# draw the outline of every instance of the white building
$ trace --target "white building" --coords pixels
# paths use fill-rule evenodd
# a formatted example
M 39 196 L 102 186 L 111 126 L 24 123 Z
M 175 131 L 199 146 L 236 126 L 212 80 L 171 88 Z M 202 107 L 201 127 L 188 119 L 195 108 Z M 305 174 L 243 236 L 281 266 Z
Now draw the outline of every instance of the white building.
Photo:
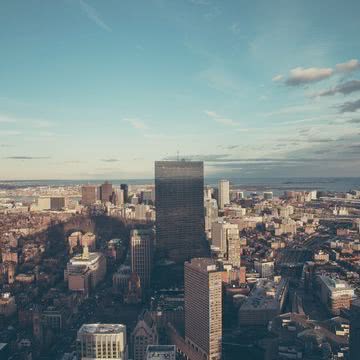
M 92 253 L 88 251 L 87 245 L 85 244 L 83 252 L 81 255 L 77 255 L 71 258 L 67 265 L 67 267 L 64 272 L 64 278 L 68 283 L 69 290 L 80 291 L 88 292 L 89 288 L 95 288 L 100 281 L 102 281 L 106 274 L 106 260 L 105 256 L 101 253 L 97 252 Z
M 215 248 L 219 249 L 220 254 L 234 266 L 240 268 L 240 245 L 239 228 L 237 224 L 233 224 L 220 221 L 212 223 L 212 244 Z
M 231 204 L 230 203 L 230 185 L 228 180 L 221 180 L 219 181 L 218 190 L 218 203 L 219 209 L 224 209 L 225 205 Z
M 127 360 L 128 356 L 127 351 L 126 326 L 119 324 L 84 324 L 78 331 L 77 336 L 78 356 L 79 360 L 92 360 L 90 359 L 103 360 L 113 359 L 120 360 Z

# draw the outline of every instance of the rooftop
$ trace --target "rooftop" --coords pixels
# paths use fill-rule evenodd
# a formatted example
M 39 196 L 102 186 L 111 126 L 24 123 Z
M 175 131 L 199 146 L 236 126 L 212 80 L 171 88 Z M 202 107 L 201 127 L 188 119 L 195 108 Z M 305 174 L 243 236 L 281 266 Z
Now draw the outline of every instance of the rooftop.
M 278 309 L 280 300 L 282 296 L 287 283 L 287 279 L 281 279 L 279 283 L 275 283 L 274 281 L 266 279 L 260 279 L 257 283 L 255 289 L 254 287 L 250 294 L 243 304 L 240 309 L 241 311 L 254 310 L 265 310 Z
M 176 346 L 174 345 L 149 345 L 147 348 L 147 353 L 146 358 L 149 359 L 159 359 L 168 360 L 170 354 L 174 354 L 175 357 L 176 350 Z
M 85 334 L 118 334 L 126 332 L 126 326 L 121 324 L 83 324 L 81 328 L 79 329 L 78 333 Z

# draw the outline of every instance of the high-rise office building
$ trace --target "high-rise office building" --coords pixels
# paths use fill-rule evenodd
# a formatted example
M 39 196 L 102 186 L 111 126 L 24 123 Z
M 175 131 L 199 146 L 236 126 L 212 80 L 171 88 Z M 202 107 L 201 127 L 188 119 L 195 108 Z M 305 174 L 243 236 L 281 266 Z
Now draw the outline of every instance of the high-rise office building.
M 98 189 L 97 186 L 91 185 L 85 185 L 83 186 L 82 187 L 82 196 L 81 203 L 86 206 L 94 204 L 97 200 L 98 196 L 97 191 L 98 193 Z
M 350 348 L 350 360 L 355 360 L 359 359 L 360 349 L 360 299 L 355 299 L 357 300 L 353 300 L 351 305 L 350 312 L 350 342 L 349 340 Z
M 112 184 L 106 181 L 105 183 L 100 186 L 100 200 L 103 202 L 110 202 L 112 198 L 113 189 Z
M 190 261 L 185 263 L 185 340 L 188 345 L 195 349 L 203 359 L 213 360 L 217 360 L 221 359 L 222 323 L 222 276 L 214 260 L 210 258 L 195 258 Z
M 128 201 L 128 185 L 126 184 L 121 184 L 120 187 L 121 190 L 123 190 L 123 193 L 124 203 L 127 203 Z
M 184 161 L 155 161 L 155 168 L 156 229 L 157 233 L 157 249 L 159 257 L 165 257 L 179 264 L 193 257 L 206 256 L 208 252 L 204 229 L 204 193 L 203 162 L 193 162 Z
M 224 209 L 225 205 L 230 204 L 230 188 L 229 181 L 227 180 L 221 180 L 219 181 L 218 190 L 218 203 L 219 209 Z
M 137 274 L 139 276 L 142 289 L 147 289 L 150 285 L 151 268 L 152 260 L 152 251 L 153 235 L 153 231 L 148 229 L 135 229 L 131 231 L 131 260 L 132 272 Z
M 127 350 L 126 329 L 126 325 L 116 324 L 101 324 L 85 324 L 78 330 L 77 337 L 78 359 L 81 360 L 89 360 L 93 359 L 100 360 L 106 359 L 127 360 Z
M 238 224 L 232 224 L 221 221 L 212 223 L 212 244 L 219 249 L 221 256 L 235 267 L 240 268 L 241 253 L 240 244 L 239 229 Z

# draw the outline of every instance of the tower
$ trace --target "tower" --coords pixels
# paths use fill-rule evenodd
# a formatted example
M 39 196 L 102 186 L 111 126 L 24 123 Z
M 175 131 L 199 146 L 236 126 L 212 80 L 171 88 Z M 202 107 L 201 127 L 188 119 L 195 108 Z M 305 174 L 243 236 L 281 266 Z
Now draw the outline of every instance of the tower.
M 224 209 L 225 205 L 230 204 L 230 188 L 229 181 L 227 180 L 221 180 L 219 181 L 218 196 L 218 205 L 220 209 Z
M 350 338 L 349 342 L 350 348 L 350 360 L 357 360 L 360 353 L 360 299 L 355 299 L 357 300 L 353 300 L 351 305 L 350 312 Z
M 100 186 L 100 199 L 103 203 L 111 201 L 113 190 L 112 184 L 106 181 L 105 183 Z
M 208 246 L 205 239 L 204 218 L 204 193 L 203 162 L 196 162 L 184 161 L 155 161 L 155 189 L 156 215 L 156 229 L 157 239 L 156 244 L 158 257 L 166 258 L 178 264 L 182 265 L 184 261 L 188 260 L 193 257 L 204 256 L 208 255 Z
M 187 344 L 195 349 L 203 359 L 214 360 L 221 359 L 222 321 L 222 278 L 221 273 L 217 268 L 215 261 L 209 258 L 195 258 L 190 261 L 185 263 L 185 340 Z
M 142 289 L 147 289 L 150 285 L 151 266 L 152 260 L 152 243 L 153 231 L 148 229 L 135 229 L 131 231 L 131 260 L 132 272 L 136 273 L 139 276 Z

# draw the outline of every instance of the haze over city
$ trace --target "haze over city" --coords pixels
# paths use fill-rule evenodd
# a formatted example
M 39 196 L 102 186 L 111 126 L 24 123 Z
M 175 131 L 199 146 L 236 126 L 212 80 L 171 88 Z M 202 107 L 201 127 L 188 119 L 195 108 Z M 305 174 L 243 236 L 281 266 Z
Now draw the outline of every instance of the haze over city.
M 358 43 L 360 2 L 347 0 L 346 5 L 338 1 L 226 1 L 204 0 L 164 1 L 119 1 L 69 0 L 48 2 L 12 0 L 2 2 L 0 14 L 1 40 L 0 75 L 0 179 L 81 179 L 152 178 L 154 160 L 183 158 L 205 161 L 205 176 L 277 177 L 302 176 L 359 176 L 360 53 Z

